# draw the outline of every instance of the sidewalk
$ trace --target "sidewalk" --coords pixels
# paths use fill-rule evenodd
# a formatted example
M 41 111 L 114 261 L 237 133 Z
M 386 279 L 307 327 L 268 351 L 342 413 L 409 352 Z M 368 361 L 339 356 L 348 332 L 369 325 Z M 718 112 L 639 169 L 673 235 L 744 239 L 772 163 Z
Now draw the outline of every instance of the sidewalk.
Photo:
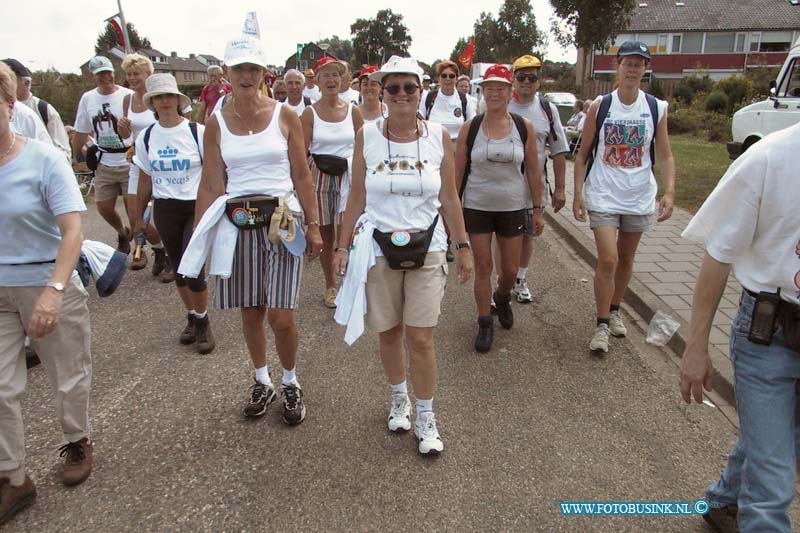
M 671 218 L 665 222 L 657 223 L 653 229 L 643 235 L 635 260 L 634 273 L 624 301 L 649 322 L 655 312 L 660 310 L 680 322 L 681 326 L 669 344 L 679 357 L 685 349 L 693 290 L 704 254 L 704 247 L 681 237 L 681 233 L 688 224 L 692 215 L 685 210 L 676 207 Z M 714 390 L 731 405 L 735 405 L 733 386 L 733 372 L 729 357 L 729 328 L 737 308 L 741 286 L 731 275 L 711 329 L 709 352 L 714 366 L 718 373 L 714 380 Z M 546 222 L 569 242 L 580 256 L 592 266 L 596 265 L 596 249 L 593 235 L 588 222 L 580 223 L 572 215 L 573 165 L 568 161 L 567 169 L 566 206 L 557 214 L 550 209 L 545 211 Z

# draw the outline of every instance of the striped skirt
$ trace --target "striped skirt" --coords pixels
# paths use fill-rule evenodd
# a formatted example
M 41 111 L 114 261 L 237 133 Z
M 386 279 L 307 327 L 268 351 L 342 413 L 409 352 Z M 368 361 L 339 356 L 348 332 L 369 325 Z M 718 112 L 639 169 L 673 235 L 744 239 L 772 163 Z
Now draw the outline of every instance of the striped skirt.
M 297 309 L 303 266 L 303 256 L 293 256 L 282 243 L 274 244 L 268 240 L 268 227 L 254 230 L 239 230 L 231 277 L 227 279 L 217 277 L 215 300 L 216 308 L 223 309 L 266 306 L 268 308 L 287 309 Z
M 321 171 L 317 168 L 314 162 L 313 157 L 309 157 L 309 165 L 314 183 L 319 212 L 320 225 L 324 226 L 332 224 L 339 224 L 338 210 L 340 201 L 342 176 L 332 176 Z

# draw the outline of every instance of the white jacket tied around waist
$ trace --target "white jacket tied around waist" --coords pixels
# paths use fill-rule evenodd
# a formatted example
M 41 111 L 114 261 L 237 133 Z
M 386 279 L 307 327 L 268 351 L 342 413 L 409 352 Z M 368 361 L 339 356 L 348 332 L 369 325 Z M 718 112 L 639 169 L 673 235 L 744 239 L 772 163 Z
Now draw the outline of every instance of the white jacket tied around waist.
M 357 223 L 353 243 L 353 247 L 350 252 L 347 270 L 336 299 L 337 306 L 334 318 L 337 323 L 346 326 L 344 341 L 351 346 L 364 332 L 364 317 L 367 311 L 366 284 L 369 270 L 375 265 L 376 259 L 372 242 L 374 227 L 367 214 L 362 214 Z
M 231 195 L 226 194 L 217 198 L 206 211 L 194 231 L 177 270 L 180 275 L 196 279 L 210 254 L 211 259 L 209 273 L 224 278 L 230 278 L 239 230 L 225 215 L 226 204 Z

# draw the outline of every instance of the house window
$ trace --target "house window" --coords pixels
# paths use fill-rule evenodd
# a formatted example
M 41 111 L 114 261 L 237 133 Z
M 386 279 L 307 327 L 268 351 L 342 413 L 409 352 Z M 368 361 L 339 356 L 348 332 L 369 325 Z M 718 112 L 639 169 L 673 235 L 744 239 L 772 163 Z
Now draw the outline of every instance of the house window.
M 299 62 L 298 71 L 299 69 L 302 73 L 303 72 L 309 68 L 308 64 L 308 60 L 300 60 Z
M 788 74 L 782 81 L 781 85 L 778 89 L 777 95 L 781 97 L 800 98 L 800 62 L 793 60 Z
M 668 36 L 667 34 L 660 34 L 658 37 L 658 42 L 657 47 L 655 53 L 660 54 L 667 54 L 668 52 L 667 48 Z
M 672 41 L 670 53 L 674 54 L 681 53 L 682 35 L 672 35 Z
M 654 34 L 638 34 L 636 39 L 642 42 L 648 46 L 651 52 L 655 51 L 658 44 L 659 38 L 659 34 L 652 33 Z
M 605 52 L 598 50 L 595 54 L 600 55 L 604 53 L 610 55 L 615 55 L 622 44 L 627 41 L 631 41 L 635 40 L 635 36 L 632 34 L 619 34 L 615 39 L 612 45 L 607 48 Z
M 761 35 L 759 51 L 762 52 L 786 52 L 790 50 L 792 43 L 792 31 L 769 31 L 767 32 L 762 32 Z
M 686 33 L 682 35 L 682 43 L 681 52 L 685 54 L 690 53 L 698 54 L 702 52 L 703 37 L 703 33 L 699 32 L 695 32 L 691 33 Z
M 194 81 L 194 73 L 190 72 L 186 72 L 185 74 L 184 72 L 184 80 L 187 81 Z
M 315 60 L 315 55 L 313 51 L 310 51 L 309 56 L 309 58 L 313 60 L 314 58 Z
M 738 52 L 743 52 L 745 51 L 745 47 L 746 35 L 745 33 L 737 33 L 736 36 L 735 51 Z
M 760 46 L 761 32 L 752 33 L 750 37 L 750 41 L 749 50 L 751 52 L 758 52 Z
M 735 41 L 735 34 L 733 33 L 711 32 L 706 34 L 705 48 L 704 52 L 707 54 L 720 53 L 731 53 L 734 51 Z

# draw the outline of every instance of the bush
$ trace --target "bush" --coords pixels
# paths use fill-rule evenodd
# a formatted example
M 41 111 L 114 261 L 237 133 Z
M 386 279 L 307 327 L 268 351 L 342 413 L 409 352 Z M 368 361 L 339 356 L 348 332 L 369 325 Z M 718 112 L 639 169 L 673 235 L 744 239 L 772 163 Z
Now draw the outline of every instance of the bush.
M 649 83 L 648 92 L 657 98 L 663 100 L 667 97 L 664 89 L 658 78 L 653 77 Z
M 708 95 L 705 100 L 705 107 L 706 111 L 717 113 L 727 114 L 730 106 L 730 101 L 726 93 L 716 90 Z
M 673 93 L 673 97 L 677 100 L 687 105 L 691 104 L 692 100 L 694 99 L 695 93 L 694 89 L 689 85 L 682 81 L 677 84 Z
M 702 122 L 702 117 L 697 113 L 688 109 L 684 109 L 668 115 L 668 128 L 670 133 L 681 134 L 685 133 L 690 134 L 696 133 L 700 129 Z
M 694 75 L 683 78 L 683 82 L 691 88 L 696 93 L 710 93 L 714 87 L 714 82 L 707 73 L 702 76 Z
M 733 107 L 739 105 L 744 102 L 749 102 L 753 95 L 754 91 L 752 80 L 742 76 L 737 75 L 725 78 L 719 81 L 716 85 L 716 90 L 721 91 L 727 95 L 729 102 L 729 107 L 728 112 L 732 111 Z
M 711 142 L 727 142 L 732 140 L 731 127 L 732 118 L 728 116 L 715 113 L 709 113 L 704 122 L 704 127 L 706 130 L 706 139 Z

